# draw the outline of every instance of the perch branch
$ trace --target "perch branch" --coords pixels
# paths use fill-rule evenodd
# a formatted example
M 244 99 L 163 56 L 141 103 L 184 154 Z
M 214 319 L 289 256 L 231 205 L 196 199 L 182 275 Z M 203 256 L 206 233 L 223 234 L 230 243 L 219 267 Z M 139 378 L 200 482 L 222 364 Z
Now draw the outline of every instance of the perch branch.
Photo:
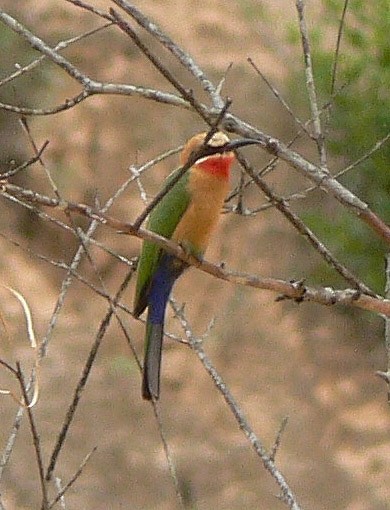
M 122 221 L 104 214 L 88 205 L 55 199 L 4 182 L 0 190 L 17 196 L 21 199 L 47 207 L 57 208 L 79 214 L 115 230 L 153 242 L 178 258 L 218 278 L 233 283 L 273 291 L 283 295 L 287 299 L 292 299 L 298 301 L 311 301 L 325 305 L 331 305 L 335 304 L 353 306 L 371 311 L 376 313 L 390 316 L 390 301 L 379 297 L 373 297 L 352 289 L 336 290 L 329 287 L 318 289 L 273 278 L 264 278 L 254 275 L 233 271 L 229 271 L 224 267 L 216 265 L 206 261 L 200 261 L 187 253 L 177 244 L 145 229 L 136 229 L 132 223 Z

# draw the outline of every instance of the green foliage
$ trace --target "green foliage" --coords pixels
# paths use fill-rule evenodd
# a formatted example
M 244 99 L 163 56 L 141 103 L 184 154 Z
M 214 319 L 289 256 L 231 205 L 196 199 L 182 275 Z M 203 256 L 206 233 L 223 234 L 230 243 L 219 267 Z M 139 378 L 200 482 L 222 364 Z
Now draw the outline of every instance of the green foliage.
M 328 123 L 324 123 L 327 129 L 327 148 L 338 158 L 337 169 L 343 168 L 369 151 L 375 144 L 390 132 L 390 0 L 378 0 L 372 3 L 350 0 L 342 36 L 335 88 L 338 93 L 334 100 Z M 334 214 L 324 215 L 323 211 L 313 212 L 305 218 L 309 224 L 340 259 L 355 271 L 364 280 L 378 291 L 383 291 L 384 281 L 384 257 L 387 247 L 365 226 L 347 211 L 336 208 Z M 365 201 L 385 222 L 390 223 L 390 145 L 388 141 L 381 149 L 342 178 L 343 184 Z M 344 0 L 323 0 L 324 11 L 320 18 L 321 26 L 317 26 L 311 39 L 313 65 L 318 95 L 322 103 L 330 99 L 332 73 L 336 42 Z M 294 70 L 291 75 L 291 89 L 293 97 L 302 104 L 308 100 L 302 82 L 303 76 Z M 288 40 L 296 42 L 295 30 L 289 29 Z

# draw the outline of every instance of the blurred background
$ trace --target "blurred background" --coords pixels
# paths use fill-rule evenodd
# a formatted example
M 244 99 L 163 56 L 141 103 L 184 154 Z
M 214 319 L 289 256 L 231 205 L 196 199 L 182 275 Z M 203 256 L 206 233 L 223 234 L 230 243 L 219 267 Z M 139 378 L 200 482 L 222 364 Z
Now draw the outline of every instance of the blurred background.
M 173 295 L 184 307 L 195 333 L 201 336 L 215 318 L 204 347 L 258 435 L 270 449 L 284 417 L 289 417 L 277 461 L 303 508 L 343 510 L 384 510 L 390 507 L 390 423 L 385 384 L 374 375 L 387 364 L 383 343 L 383 322 L 373 314 L 306 303 L 275 302 L 275 295 L 265 291 L 228 284 L 192 268 L 177 284 Z M 138 0 L 135 4 L 193 56 L 216 84 L 226 75 L 222 94 L 233 98 L 232 112 L 267 133 L 288 142 L 300 128 L 247 61 L 250 56 L 304 122 L 310 116 L 295 5 L 291 0 L 266 1 Z M 140 373 L 121 331 L 113 321 L 100 349 L 54 473 L 66 483 L 94 445 L 99 446 L 66 498 L 68 509 L 171 509 L 178 506 L 152 409 L 140 396 Z M 171 447 L 188 509 L 285 509 L 276 496 L 278 489 L 262 466 L 194 352 L 177 342 L 166 340 L 163 360 L 161 413 L 167 439 Z M 54 116 L 34 116 L 27 120 L 37 146 L 50 140 L 43 157 L 61 194 L 72 201 L 104 203 L 130 175 L 129 166 L 141 164 L 207 128 L 193 113 L 135 97 L 101 95 Z M 349 3 L 335 90 L 339 91 L 328 116 L 324 118 L 330 169 L 335 173 L 362 156 L 389 132 L 390 26 L 388 0 L 378 0 L 372 7 L 356 0 Z M 22 292 L 31 307 L 39 340 L 46 335 L 65 272 L 37 256 L 69 263 L 78 247 L 77 237 L 20 206 L 0 198 L 0 281 Z M 346 287 L 279 212 L 271 208 L 255 215 L 224 214 L 206 259 L 241 271 L 284 279 L 305 278 L 310 285 Z M 108 307 L 106 301 L 76 280 L 69 290 L 41 369 L 41 396 L 34 411 L 47 463 L 95 336 Z M 322 192 L 316 191 L 292 206 L 334 254 L 378 293 L 383 293 L 385 248 L 364 225 Z M 68 47 L 63 53 L 72 63 L 97 80 L 134 84 L 174 92 L 128 38 L 112 27 Z M 103 24 L 97 17 L 60 0 L 27 1 L 2 0 L 3 8 L 51 46 Z M 48 62 L 0 88 L 0 102 L 47 109 L 79 93 L 78 85 Z M 4 470 L 0 492 L 5 509 L 37 509 L 40 499 L 39 479 L 30 431 L 24 419 L 10 462 Z M 318 0 L 308 3 L 306 15 L 312 39 L 314 67 L 321 104 L 330 100 L 333 58 L 343 1 Z M 341 179 L 389 223 L 389 143 Z M 22 358 L 27 370 L 32 357 L 26 344 L 24 319 L 17 301 L 0 289 L 2 325 L 0 357 L 12 363 Z M 1 173 L 33 156 L 33 151 L 16 115 L 0 110 Z M 1 80 L 39 55 L 18 36 L 0 24 Z M 93 246 L 91 256 L 109 291 L 114 294 L 128 270 L 125 264 Z M 278 193 L 287 196 L 310 185 L 282 163 L 266 178 Z M 99 227 L 96 238 L 127 259 L 139 255 L 140 241 Z M 144 207 L 136 185 L 118 200 L 109 213 L 126 221 L 134 220 Z M 207 101 L 195 82 L 149 35 L 136 30 L 185 85 Z M 48 194 L 52 192 L 42 166 L 34 165 L 11 182 Z M 149 198 L 156 193 L 166 175 L 178 164 L 175 155 L 149 171 L 142 180 Z M 18 407 L 10 398 L 1 397 L 0 447 L 3 451 Z M 124 319 L 139 355 L 143 352 L 143 324 L 126 315 Z M 317 161 L 314 144 L 302 135 L 293 147 L 310 160 Z M 257 208 L 266 201 L 253 186 L 244 196 L 244 207 Z M 266 154 L 249 147 L 245 152 L 258 170 L 270 160 Z M 99 284 L 91 264 L 84 259 L 79 270 L 89 281 Z M 167 312 L 167 331 L 184 336 L 172 311 Z M 18 388 L 8 373 L 0 369 L 0 388 Z M 134 287 L 132 282 L 123 300 L 131 308 Z M 90 2 L 106 11 L 114 5 L 107 0 Z M 241 177 L 236 165 L 232 189 Z M 88 222 L 75 216 L 75 223 L 84 228 Z

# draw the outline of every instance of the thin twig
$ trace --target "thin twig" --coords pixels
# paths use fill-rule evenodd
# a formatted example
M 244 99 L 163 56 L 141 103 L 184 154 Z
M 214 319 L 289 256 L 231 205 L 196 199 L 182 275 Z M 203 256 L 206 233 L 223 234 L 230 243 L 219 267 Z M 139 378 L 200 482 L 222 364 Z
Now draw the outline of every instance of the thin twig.
M 62 490 L 62 484 L 61 480 L 58 476 L 56 477 L 55 477 L 54 481 L 57 492 L 58 493 L 60 493 Z M 65 497 L 62 495 L 59 500 L 60 505 L 62 509 L 62 510 L 66 510 L 66 506 Z
M 15 168 L 1 174 L 0 175 L 0 180 L 9 179 L 9 178 L 14 176 L 18 173 L 28 168 L 35 163 L 40 160 L 41 157 L 43 153 L 47 147 L 50 141 L 46 140 L 43 144 L 40 149 L 37 149 L 35 156 L 31 158 L 27 161 Z
M 48 257 L 32 250 L 27 247 L 23 247 L 20 243 L 6 236 L 0 232 L 0 236 L 16 247 L 22 250 L 31 257 L 36 258 L 49 264 L 56 268 L 71 274 L 75 279 L 91 290 L 97 295 L 109 301 L 111 298 L 109 294 L 89 281 L 69 265 L 62 261 L 58 261 L 51 259 Z M 137 258 L 135 257 L 132 259 L 128 260 L 121 256 L 117 255 L 118 260 L 134 270 L 136 267 Z M 131 309 L 125 304 L 121 303 L 117 303 L 117 307 L 129 315 L 133 315 Z
M 288 417 L 284 417 L 282 421 L 279 428 L 275 441 L 271 449 L 270 454 L 270 460 L 275 461 L 275 458 L 281 444 L 282 437 L 288 422 Z
M 184 510 L 187 508 L 184 502 L 183 496 L 182 494 L 174 460 L 171 449 L 168 442 L 165 434 L 160 411 L 159 403 L 154 399 L 151 401 L 154 414 L 157 423 L 160 436 L 168 466 L 169 472 L 174 485 L 175 492 L 178 502 L 179 506 Z
M 61 199 L 57 186 L 55 183 L 47 166 L 44 162 L 42 155 L 39 150 L 33 136 L 28 123 L 27 118 L 22 117 L 19 121 L 28 138 L 29 141 L 41 166 L 45 172 L 47 178 L 51 186 L 54 193 L 58 199 Z
M 305 66 L 306 80 L 306 84 L 311 110 L 311 114 L 313 121 L 314 133 L 320 157 L 320 165 L 323 170 L 327 170 L 327 158 L 319 111 L 317 100 L 317 94 L 314 79 L 309 39 L 304 12 L 304 0 L 296 0 L 296 7 L 298 12 L 299 24 L 302 42 Z
M 95 34 L 112 25 L 112 22 L 110 22 L 79 35 L 66 40 L 60 42 L 53 48 L 56 52 L 64 49 L 73 44 L 91 36 Z M 0 81 L 0 87 L 31 71 L 44 61 L 47 57 L 46 55 L 42 55 L 42 56 L 26 65 L 22 67 L 18 66 L 18 70 L 13 73 Z
M 33 440 L 38 468 L 42 494 L 42 510 L 48 510 L 48 496 L 46 484 L 44 476 L 44 468 L 41 448 L 40 439 L 35 422 L 33 411 L 29 404 L 29 398 L 27 389 L 25 384 L 24 379 L 23 373 L 19 362 L 16 362 L 18 376 L 18 380 L 21 388 L 25 404 L 27 408 L 27 414 L 29 421 L 30 428 Z
M 311 138 L 313 138 L 311 134 L 308 130 L 305 123 L 302 122 L 292 110 L 288 104 L 284 99 L 276 88 L 272 84 L 262 71 L 258 67 L 250 57 L 248 57 L 247 60 L 249 63 L 266 84 L 288 113 L 298 125 L 301 129 L 303 131 Z
M 25 406 L 19 406 L 19 407 L 14 420 L 11 431 L 8 437 L 7 442 L 2 453 L 0 461 L 0 482 L 3 475 L 4 469 L 7 465 L 10 459 L 17 436 L 21 425 L 25 410 Z
M 336 80 L 337 74 L 337 69 L 338 65 L 342 34 L 345 22 L 345 19 L 348 7 L 349 0 L 345 0 L 344 3 L 342 14 L 340 21 L 338 32 L 336 46 L 333 63 L 332 67 L 331 88 L 331 94 L 333 94 L 335 87 Z
M 375 143 L 371 149 L 370 149 L 363 155 L 357 159 L 349 165 L 335 174 L 336 179 L 337 178 L 343 175 L 356 167 L 365 161 L 370 157 L 376 152 L 382 148 L 382 146 L 390 140 L 390 132 L 381 139 Z
M 387 401 L 390 406 L 390 317 L 385 315 L 383 316 L 385 323 L 384 335 L 385 337 L 384 341 L 387 357 L 387 367 L 386 371 L 377 371 L 376 374 L 380 377 L 387 383 L 388 388 Z M 386 278 L 385 291 L 385 297 L 390 300 L 390 253 L 388 253 L 385 260 L 385 274 Z
M 60 67 L 71 77 L 84 86 L 88 81 L 83 73 L 82 73 L 65 58 L 52 48 L 45 44 L 44 41 L 30 31 L 15 19 L 4 11 L 0 11 L 0 21 L 1 21 L 24 39 L 35 49 L 48 57 L 53 62 Z

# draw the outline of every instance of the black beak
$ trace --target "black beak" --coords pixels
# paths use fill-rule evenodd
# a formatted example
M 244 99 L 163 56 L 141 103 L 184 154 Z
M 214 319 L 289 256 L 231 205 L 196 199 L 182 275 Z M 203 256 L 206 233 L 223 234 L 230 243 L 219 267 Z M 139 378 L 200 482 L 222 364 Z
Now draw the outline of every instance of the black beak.
M 226 152 L 233 151 L 237 149 L 248 145 L 261 144 L 259 140 L 247 138 L 244 138 L 231 141 L 222 146 L 218 146 L 214 147 L 209 145 L 203 148 L 200 157 L 206 157 L 211 155 L 224 153 Z
M 243 139 L 239 139 L 228 142 L 223 148 L 223 152 L 229 151 L 233 151 L 239 148 L 249 145 L 262 144 L 259 140 L 247 138 L 241 138 Z

